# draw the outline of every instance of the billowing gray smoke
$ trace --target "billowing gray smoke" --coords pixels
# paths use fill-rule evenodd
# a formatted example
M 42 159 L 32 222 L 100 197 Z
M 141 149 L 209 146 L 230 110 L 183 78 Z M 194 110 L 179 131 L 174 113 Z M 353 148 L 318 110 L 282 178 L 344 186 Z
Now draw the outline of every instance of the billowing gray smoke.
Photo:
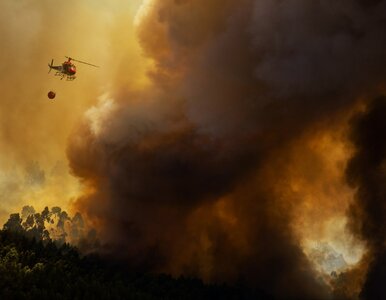
M 243 281 L 266 290 L 279 298 L 316 299 L 328 297 L 328 288 L 315 278 L 291 227 L 294 203 L 278 190 L 277 182 L 287 165 L 286 154 L 288 145 L 305 132 L 338 117 L 353 106 L 358 98 L 377 93 L 386 79 L 386 37 L 384 30 L 386 23 L 386 1 L 332 1 L 210 0 L 161 0 L 151 2 L 138 27 L 138 36 L 144 52 L 155 64 L 148 72 L 153 84 L 141 92 L 123 92 L 121 86 L 112 94 L 114 101 L 106 113 L 102 104 L 99 110 L 100 116 L 85 122 L 70 139 L 68 154 L 73 172 L 82 179 L 89 188 L 89 192 L 79 199 L 75 205 L 98 229 L 108 252 L 126 258 L 131 265 L 143 269 L 200 276 L 208 280 Z

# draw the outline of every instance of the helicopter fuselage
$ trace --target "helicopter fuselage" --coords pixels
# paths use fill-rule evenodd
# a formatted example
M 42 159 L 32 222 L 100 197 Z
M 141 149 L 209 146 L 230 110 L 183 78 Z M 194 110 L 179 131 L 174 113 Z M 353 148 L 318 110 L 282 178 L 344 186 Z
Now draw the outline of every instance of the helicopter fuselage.
M 49 68 L 49 73 L 52 69 L 56 70 L 55 76 L 61 76 L 61 80 L 65 77 L 69 80 L 73 80 L 77 77 L 75 75 L 76 73 L 76 66 L 70 61 L 76 61 L 83 64 L 89 65 L 95 67 L 99 67 L 97 66 L 84 61 L 76 60 L 75 59 L 65 56 L 69 59 L 61 64 L 63 65 L 54 66 L 53 63 L 53 59 L 52 59 L 50 64 L 48 64 Z
M 75 77 L 76 71 L 76 66 L 72 63 L 70 61 L 66 61 L 60 66 L 55 66 L 53 65 L 53 61 L 52 59 L 51 64 L 48 65 L 51 72 L 51 69 L 53 69 L 57 71 L 55 75 L 57 76 L 61 76 L 62 78 L 67 77 L 67 80 L 73 80 L 77 77 Z
M 67 61 L 62 64 L 62 68 L 65 74 L 66 72 L 66 74 L 71 76 L 75 75 L 76 71 L 76 69 L 75 65 L 70 62 Z

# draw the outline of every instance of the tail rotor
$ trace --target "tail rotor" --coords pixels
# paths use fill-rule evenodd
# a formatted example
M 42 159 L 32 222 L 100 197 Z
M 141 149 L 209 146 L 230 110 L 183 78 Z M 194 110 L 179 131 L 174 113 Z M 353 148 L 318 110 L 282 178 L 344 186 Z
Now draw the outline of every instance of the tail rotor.
M 48 71 L 49 74 L 53 66 L 53 61 L 54 61 L 52 58 L 51 63 L 52 64 L 48 64 L 49 69 L 49 73 Z

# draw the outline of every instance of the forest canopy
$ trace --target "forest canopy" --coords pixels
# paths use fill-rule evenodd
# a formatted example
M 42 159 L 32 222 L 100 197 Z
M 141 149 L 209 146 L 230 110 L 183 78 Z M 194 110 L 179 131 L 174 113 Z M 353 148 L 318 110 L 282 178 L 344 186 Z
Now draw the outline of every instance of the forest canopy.
M 40 213 L 35 212 L 34 208 L 26 205 L 20 213 L 11 214 L 0 233 L 0 299 L 149 299 L 272 299 L 263 293 L 245 287 L 241 283 L 237 286 L 205 284 L 200 279 L 182 277 L 174 278 L 166 274 L 139 273 L 131 270 L 122 263 L 109 261 L 95 253 L 84 255 L 75 247 L 65 241 L 78 235 L 83 227 L 83 221 L 81 215 L 77 214 L 72 218 L 58 207 L 46 208 Z M 69 224 L 71 236 L 64 229 Z

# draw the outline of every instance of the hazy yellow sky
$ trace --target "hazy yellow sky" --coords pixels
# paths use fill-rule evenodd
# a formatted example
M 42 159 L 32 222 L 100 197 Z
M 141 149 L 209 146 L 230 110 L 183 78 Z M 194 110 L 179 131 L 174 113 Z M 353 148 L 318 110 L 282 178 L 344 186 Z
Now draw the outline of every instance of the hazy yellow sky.
M 98 100 L 101 96 L 108 97 L 118 83 L 128 88 L 134 89 L 143 83 L 145 63 L 134 34 L 134 16 L 140 5 L 141 0 L 107 0 L 33 1 L 23 0 L 19 1 L 3 0 L 0 4 L 0 35 L 2 39 L 0 53 L 2 60 L 0 67 L 0 85 L 1 95 L 0 120 L 0 224 L 10 212 L 19 211 L 24 204 L 33 204 L 38 210 L 45 206 L 59 205 L 65 208 L 71 199 L 77 195 L 80 187 L 78 181 L 69 174 L 66 152 L 67 138 L 86 113 Z M 76 80 L 72 82 L 61 80 L 48 72 L 47 63 L 54 58 L 54 64 L 62 63 L 66 55 L 101 66 L 99 69 L 76 63 L 78 71 Z M 48 90 L 54 90 L 58 96 L 51 102 L 47 97 Z

